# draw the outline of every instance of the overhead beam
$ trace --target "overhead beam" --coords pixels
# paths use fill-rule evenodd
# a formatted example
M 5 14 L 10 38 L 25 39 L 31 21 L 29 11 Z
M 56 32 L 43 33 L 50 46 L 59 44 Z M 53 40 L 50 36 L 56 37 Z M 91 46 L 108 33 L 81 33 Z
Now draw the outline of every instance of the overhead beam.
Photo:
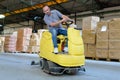
M 19 9 L 14 11 L 11 11 L 12 12 L 4 13 L 5 16 L 9 16 L 14 14 L 19 14 L 20 13 L 26 12 L 31 10 L 34 10 L 39 8 L 42 8 L 44 4 L 47 4 L 48 6 L 55 5 L 55 4 L 61 4 L 62 3 L 68 2 L 69 0 L 55 0 L 56 2 L 54 2 L 53 0 L 52 1 L 51 0 L 50 1 L 44 2 L 45 3 L 35 4 L 36 5 L 30 6 L 30 7 L 22 8 L 22 9 Z M 57 3 L 56 2 L 57 2 Z
M 58 6 L 64 10 L 67 14 L 71 14 L 69 13 L 71 12 L 66 9 L 55 0 L 52 1 L 56 2 L 57 6 Z
M 99 12 L 101 11 L 97 12 L 96 11 L 96 16 L 98 16 L 106 14 L 115 13 L 119 13 L 120 11 L 120 9 L 116 10 L 112 10 L 108 11 L 103 11 Z M 80 17 L 85 17 L 90 16 L 94 16 L 94 14 L 92 13 L 87 13 L 85 14 L 80 14 L 75 16 Z M 69 16 L 72 18 L 74 18 L 74 16 Z

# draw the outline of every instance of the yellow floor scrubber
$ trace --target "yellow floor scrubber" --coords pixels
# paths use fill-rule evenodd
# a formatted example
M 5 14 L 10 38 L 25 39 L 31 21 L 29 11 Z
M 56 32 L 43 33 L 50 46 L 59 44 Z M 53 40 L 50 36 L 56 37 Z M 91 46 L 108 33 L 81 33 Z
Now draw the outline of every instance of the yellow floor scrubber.
M 54 47 L 53 48 L 52 36 L 50 32 L 48 31 L 44 31 L 42 34 L 42 36 L 40 44 L 40 51 L 39 56 L 41 60 L 40 59 L 40 64 L 41 68 L 43 71 L 48 73 L 57 75 L 60 74 L 66 73 L 71 74 L 75 74 L 81 70 L 85 71 L 85 68 L 83 67 L 85 64 L 84 47 L 82 37 L 80 35 L 80 30 L 78 30 L 74 28 L 68 28 L 68 35 L 69 36 L 65 37 L 61 35 L 58 35 L 59 40 L 58 43 L 59 51 L 60 53 L 57 54 L 53 53 Z M 67 37 L 68 39 L 68 51 L 69 49 L 68 53 L 62 53 L 63 45 L 62 43 L 64 42 Z M 68 23 L 67 25 L 69 26 Z

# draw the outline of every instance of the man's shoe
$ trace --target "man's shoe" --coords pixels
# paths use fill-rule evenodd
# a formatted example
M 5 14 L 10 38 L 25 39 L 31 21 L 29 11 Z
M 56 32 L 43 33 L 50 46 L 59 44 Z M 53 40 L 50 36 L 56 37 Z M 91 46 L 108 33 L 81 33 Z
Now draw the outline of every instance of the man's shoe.
M 64 47 L 63 51 L 66 52 L 68 52 L 68 47 Z
M 58 52 L 58 48 L 54 48 L 54 53 L 57 54 Z

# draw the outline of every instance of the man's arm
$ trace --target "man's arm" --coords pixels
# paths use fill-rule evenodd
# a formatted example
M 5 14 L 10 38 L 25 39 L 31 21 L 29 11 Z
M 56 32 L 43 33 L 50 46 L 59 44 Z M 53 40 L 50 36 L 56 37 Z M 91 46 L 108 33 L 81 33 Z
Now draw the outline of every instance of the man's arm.
M 67 16 L 66 15 L 62 15 L 62 18 L 66 20 L 67 22 L 68 20 L 72 21 L 72 19 L 71 19 Z
M 67 16 L 66 15 L 62 15 L 62 20 L 60 20 L 56 22 L 53 22 L 49 25 L 52 26 L 56 26 L 63 22 L 69 21 L 67 20 L 74 21 Z
M 62 22 L 66 22 L 68 20 L 73 20 L 71 19 L 67 16 L 62 14 L 62 13 L 57 10 L 54 11 L 56 12 L 58 16 L 62 18 L 63 19 L 56 22 L 52 22 L 50 25 L 50 26 L 54 26 L 53 27 L 58 25 L 62 23 Z
M 53 26 L 53 27 L 58 25 L 61 24 L 61 23 L 66 21 L 67 20 L 63 18 L 63 19 L 56 22 L 53 22 L 49 25 L 52 26 Z

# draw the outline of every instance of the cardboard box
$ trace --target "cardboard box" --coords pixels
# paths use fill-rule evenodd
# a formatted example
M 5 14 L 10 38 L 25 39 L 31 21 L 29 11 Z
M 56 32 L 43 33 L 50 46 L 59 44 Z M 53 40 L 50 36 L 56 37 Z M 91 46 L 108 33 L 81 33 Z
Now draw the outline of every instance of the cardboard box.
M 20 45 L 16 46 L 16 51 L 23 52 L 27 52 L 28 46 L 18 46 Z
M 109 55 L 108 50 L 109 49 L 96 49 L 96 58 L 108 58 Z
M 22 38 L 17 38 L 17 44 L 15 45 L 24 46 L 25 46 L 29 45 L 29 41 L 31 40 L 29 40 L 25 37 L 20 37 Z
M 18 30 L 17 35 L 18 37 L 22 37 L 29 36 L 32 34 L 32 29 L 30 28 L 22 28 Z
M 109 30 L 115 30 L 113 29 L 117 30 L 115 29 L 120 29 L 120 20 L 113 20 L 109 22 Z
M 38 39 L 38 34 L 36 33 L 32 33 L 32 34 L 30 38 L 35 39 L 35 40 Z
M 96 44 L 88 44 L 88 49 L 91 50 L 89 49 L 96 50 Z
M 97 30 L 95 31 L 100 32 L 104 32 L 108 31 L 108 21 L 100 21 L 102 22 L 98 22 L 97 25 Z
M 96 48 L 107 49 L 108 49 L 108 40 L 100 40 L 102 41 L 97 41 L 96 44 Z
M 99 23 L 100 19 L 100 18 L 96 16 L 89 16 L 91 17 L 87 17 L 83 18 L 82 23 L 82 30 L 96 30 L 97 24 L 98 21 Z
M 87 54 L 88 49 L 88 45 L 86 44 L 84 44 L 84 54 Z
M 15 36 L 5 36 L 5 41 L 9 41 L 8 42 L 10 41 L 15 42 L 17 41 L 17 37 Z
M 30 44 L 28 45 L 33 46 L 40 45 L 40 42 L 39 37 L 37 33 L 32 33 L 30 40 Z
M 96 44 L 95 43 L 96 39 L 96 35 L 95 31 L 89 30 L 83 30 L 82 33 L 83 42 L 86 43 Z
M 109 49 L 109 58 L 112 59 L 120 59 L 120 49 Z
M 106 32 L 97 32 L 96 35 L 96 40 L 99 41 L 104 40 L 108 40 L 108 31 L 104 31 Z
M 29 45 L 31 46 L 35 46 L 40 45 L 39 41 L 37 40 L 31 39 Z
M 29 46 L 28 48 L 28 52 L 39 52 L 40 51 L 40 47 L 38 46 Z
M 16 47 L 16 43 L 15 45 L 4 45 L 4 48 L 12 48 Z
M 96 45 L 94 44 L 88 44 L 88 51 L 89 57 L 94 57 L 95 59 L 96 53 Z
M 110 30 L 109 33 L 109 39 L 112 40 L 120 40 L 120 30 Z
M 120 49 L 120 40 L 109 40 L 109 49 Z

